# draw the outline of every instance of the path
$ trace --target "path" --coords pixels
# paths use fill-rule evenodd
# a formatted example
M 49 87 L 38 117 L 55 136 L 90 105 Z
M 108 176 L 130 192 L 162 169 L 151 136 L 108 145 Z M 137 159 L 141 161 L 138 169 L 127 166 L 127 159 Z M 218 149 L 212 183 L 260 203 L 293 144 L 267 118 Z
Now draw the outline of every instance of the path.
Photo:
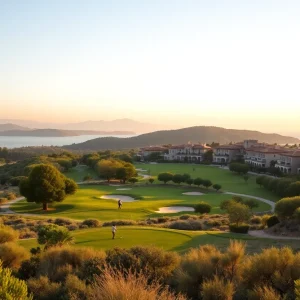
M 290 240 L 300 240 L 300 237 L 294 237 L 282 236 L 272 235 L 267 233 L 262 230 L 252 230 L 254 231 L 250 231 L 247 233 L 251 236 L 261 238 L 273 239 Z
M 19 197 L 14 200 L 10 201 L 5 204 L 1 206 L 0 207 L 0 213 L 3 214 L 17 214 L 9 208 L 11 207 L 10 206 L 15 203 L 17 202 L 26 199 L 23 197 Z
M 270 205 L 271 207 L 271 212 L 274 212 L 275 207 L 275 203 L 272 201 L 259 197 L 243 194 L 236 193 L 230 192 L 224 192 L 224 194 L 233 195 L 244 197 L 255 199 L 259 201 L 263 202 Z

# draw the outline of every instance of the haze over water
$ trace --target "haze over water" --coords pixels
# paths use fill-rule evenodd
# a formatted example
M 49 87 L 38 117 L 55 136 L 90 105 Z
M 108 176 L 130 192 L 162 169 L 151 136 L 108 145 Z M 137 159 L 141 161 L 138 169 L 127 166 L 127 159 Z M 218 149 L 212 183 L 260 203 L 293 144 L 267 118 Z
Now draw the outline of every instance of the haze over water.
M 32 146 L 60 146 L 69 145 L 75 143 L 80 143 L 89 140 L 101 137 L 106 137 L 103 135 L 84 135 L 80 136 L 57 137 L 41 137 L 19 136 L 0 136 L 0 147 L 14 148 Z M 114 137 L 130 137 L 126 135 L 116 136 Z

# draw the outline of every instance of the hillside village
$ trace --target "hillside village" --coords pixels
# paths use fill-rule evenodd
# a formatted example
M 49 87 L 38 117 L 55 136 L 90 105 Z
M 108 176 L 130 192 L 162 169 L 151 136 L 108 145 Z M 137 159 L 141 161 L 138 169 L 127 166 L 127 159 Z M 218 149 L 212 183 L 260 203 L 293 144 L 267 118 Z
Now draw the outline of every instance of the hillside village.
M 295 147 L 291 148 L 284 146 L 257 142 L 259 140 L 245 140 L 239 143 L 221 145 L 213 147 L 205 144 L 196 144 L 190 143 L 179 145 L 152 146 L 140 148 L 138 155 L 141 161 L 147 160 L 147 158 L 155 152 L 161 158 L 166 161 L 171 161 L 200 163 L 204 161 L 205 154 L 210 151 L 212 154 L 212 163 L 217 164 L 227 164 L 236 160 L 243 160 L 253 167 L 262 168 L 277 167 L 282 173 L 289 174 L 300 174 L 300 149 Z

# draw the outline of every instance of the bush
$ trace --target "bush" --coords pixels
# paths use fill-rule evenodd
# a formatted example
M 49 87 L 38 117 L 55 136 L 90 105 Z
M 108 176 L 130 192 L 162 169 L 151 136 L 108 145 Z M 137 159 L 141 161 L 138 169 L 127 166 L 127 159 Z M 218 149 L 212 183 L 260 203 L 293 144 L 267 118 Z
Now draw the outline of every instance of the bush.
M 203 181 L 203 179 L 202 179 L 198 177 L 199 178 L 194 179 L 194 185 L 198 186 L 202 185 Z
M 280 293 L 276 292 L 272 287 L 268 286 L 256 286 L 253 291 L 249 291 L 248 295 L 248 299 L 251 300 L 282 300 L 282 298 L 280 295 Z
M 183 176 L 184 175 L 178 174 L 174 174 L 176 175 L 173 175 L 172 181 L 177 184 L 179 184 L 185 181 L 185 180 Z
M 229 226 L 230 232 L 238 233 L 242 233 L 244 234 L 248 233 L 249 229 L 250 226 L 247 224 L 238 224 L 240 225 L 234 224 L 230 224 Z
M 209 180 L 208 179 L 204 179 L 202 182 L 202 185 L 207 188 L 210 188 L 208 187 L 212 186 L 213 183 Z
M 300 181 L 296 181 L 296 182 L 291 183 L 286 190 L 286 195 L 289 197 L 300 196 Z
M 16 299 L 21 300 L 32 300 L 32 296 L 28 296 L 27 286 L 25 282 L 12 276 L 12 272 L 10 269 L 2 267 L 2 263 L 0 260 L 0 298 L 4 300 L 12 300 Z
M 294 216 L 296 220 L 300 221 L 300 207 L 296 209 L 294 213 Z
M 57 218 L 54 220 L 54 224 L 61 226 L 64 226 L 72 224 L 72 220 L 64 218 Z
M 254 216 L 250 219 L 250 223 L 253 224 L 261 224 L 262 222 L 262 218 L 259 216 Z
M 188 185 L 192 185 L 194 182 L 195 181 L 191 178 L 189 178 L 185 181 Z
M 7 198 L 9 200 L 15 200 L 17 198 L 15 193 L 11 192 L 7 192 L 9 193 L 5 193 L 5 198 Z
M 29 254 L 27 250 L 24 248 L 14 243 L 11 242 L 7 242 L 9 243 L 0 244 L 0 259 L 3 263 L 3 267 L 6 267 L 14 269 L 18 269 L 21 264 L 21 262 L 29 258 Z
M 172 229 L 183 230 L 202 230 L 202 222 L 199 220 L 178 220 L 166 224 L 164 227 Z
M 277 216 L 273 215 L 274 216 L 269 217 L 266 222 L 266 223 L 268 227 L 269 228 L 279 223 L 280 223 L 280 222 Z
M 8 201 L 8 199 L 3 197 L 1 197 L 0 200 L 0 205 L 3 204 L 7 203 Z M 0 207 L 0 209 L 1 209 L 1 208 Z
M 148 180 L 150 184 L 151 182 L 151 184 L 155 181 L 154 178 L 149 178 Z
M 257 176 L 256 179 L 256 184 L 258 184 L 261 188 L 263 185 L 263 181 L 265 176 Z
M 249 169 L 249 165 L 248 164 L 238 163 L 232 162 L 234 163 L 230 163 L 229 168 L 230 171 L 238 173 L 239 175 L 242 174 L 244 175 L 248 173 Z
M 6 226 L 1 226 L 0 224 L 0 244 L 2 244 L 8 242 L 15 242 L 19 237 L 19 233 L 10 227 Z
M 219 184 L 214 184 L 213 187 L 216 191 L 218 191 L 223 187 Z
M 101 222 L 99 220 L 95 219 L 86 219 L 88 220 L 84 220 L 82 223 L 82 225 L 87 225 L 89 227 L 101 227 Z
M 201 201 L 203 202 L 201 202 L 196 205 L 195 206 L 195 211 L 202 214 L 206 213 L 210 213 L 212 207 L 208 203 Z
M 104 227 L 111 226 L 114 224 L 117 226 L 135 225 L 137 224 L 137 222 L 133 220 L 114 220 L 112 221 L 104 222 L 102 226 Z
M 158 174 L 158 178 L 157 176 L 158 181 L 161 181 L 165 183 L 165 184 L 173 179 L 173 174 L 171 173 L 166 172 Z
M 232 223 L 236 223 L 238 227 L 239 223 L 248 221 L 250 218 L 250 209 L 246 205 L 239 203 L 232 203 L 228 208 L 227 210 L 230 222 Z
M 227 281 L 217 276 L 216 275 L 213 279 L 204 281 L 201 287 L 202 291 L 201 293 L 202 297 L 203 300 L 229 300 L 233 299 L 234 291 L 234 286 L 233 282 Z
M 35 298 L 35 299 L 46 300 L 60 299 L 62 292 L 62 287 L 61 283 L 59 283 L 51 282 L 48 277 L 44 276 L 42 276 L 38 278 L 30 278 L 27 282 L 28 287 L 30 291 L 34 294 Z
M 278 201 L 275 206 L 275 211 L 279 218 L 285 219 L 292 218 L 296 209 L 300 207 L 300 196 L 296 197 L 288 198 L 284 198 Z
M 98 276 L 95 283 L 92 286 L 92 292 L 91 299 L 108 299 L 112 300 L 127 299 L 134 299 L 153 300 L 157 299 L 162 300 L 169 300 L 173 299 L 182 300 L 187 299 L 182 296 L 176 296 L 170 292 L 169 292 L 167 288 L 156 282 L 149 283 L 149 278 L 141 273 L 135 273 L 130 271 L 125 277 L 121 271 L 117 271 L 109 269 L 104 272 L 102 276 Z

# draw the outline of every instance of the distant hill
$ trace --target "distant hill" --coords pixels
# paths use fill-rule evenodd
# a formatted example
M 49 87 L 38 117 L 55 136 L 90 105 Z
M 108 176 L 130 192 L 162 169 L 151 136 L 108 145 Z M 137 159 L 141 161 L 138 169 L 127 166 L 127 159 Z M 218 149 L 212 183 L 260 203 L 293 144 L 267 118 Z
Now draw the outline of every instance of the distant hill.
M 15 124 L 10 123 L 6 123 L 4 124 L 0 124 L 0 132 L 5 131 L 14 130 L 18 130 L 22 131 L 26 130 L 30 130 L 29 128 L 20 126 Z
M 158 131 L 127 138 L 104 137 L 94 139 L 81 143 L 65 146 L 66 149 L 81 150 L 122 149 L 128 149 L 141 147 L 145 146 L 167 144 L 180 144 L 189 142 L 196 142 L 207 143 L 218 142 L 222 144 L 239 142 L 245 139 L 256 139 L 261 142 L 282 144 L 291 143 L 300 143 L 300 140 L 296 138 L 284 136 L 277 134 L 269 134 L 256 131 L 228 129 L 218 127 L 197 126 L 175 130 L 170 130 Z
M 50 129 L 30 129 L 26 130 L 12 130 L 0 131 L 0 136 L 22 136 L 43 137 L 59 137 L 70 136 L 91 135 L 105 135 L 109 136 L 124 135 L 133 135 L 136 133 L 129 131 L 112 131 L 110 132 L 106 131 L 102 131 L 80 130 L 70 130 Z
M 108 121 L 102 120 L 91 120 L 82 122 L 72 123 L 60 123 L 40 122 L 28 120 L 10 119 L 0 119 L 0 124 L 9 123 L 18 124 L 16 125 L 27 127 L 34 129 L 49 129 L 47 128 L 66 130 L 81 130 L 104 131 L 112 132 L 115 131 L 127 131 L 141 133 L 151 132 L 165 128 L 166 129 L 170 129 L 175 127 L 170 127 L 166 128 L 165 126 L 154 124 L 142 122 L 126 118 L 121 119 L 117 119 Z M 8 130 L 13 130 L 18 128 L 5 129 Z

